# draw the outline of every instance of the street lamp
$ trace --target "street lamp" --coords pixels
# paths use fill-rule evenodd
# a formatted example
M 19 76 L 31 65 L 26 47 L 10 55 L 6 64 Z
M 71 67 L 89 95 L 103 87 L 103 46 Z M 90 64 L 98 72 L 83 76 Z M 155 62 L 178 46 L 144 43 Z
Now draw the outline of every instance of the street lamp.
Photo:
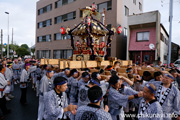
M 8 15 L 8 37 L 7 50 L 7 58 L 9 58 L 9 12 L 6 12 L 4 13 Z

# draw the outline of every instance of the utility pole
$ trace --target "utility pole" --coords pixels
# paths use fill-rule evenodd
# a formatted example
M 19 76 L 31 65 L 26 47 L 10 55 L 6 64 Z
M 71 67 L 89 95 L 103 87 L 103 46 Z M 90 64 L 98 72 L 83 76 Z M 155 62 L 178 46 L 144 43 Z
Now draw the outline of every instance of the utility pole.
M 13 27 L 12 30 L 12 43 L 11 43 L 13 46 Z
M 169 52 L 168 59 L 168 66 L 171 62 L 171 48 L 172 34 L 172 27 L 173 13 L 173 0 L 170 0 L 169 13 L 169 23 L 170 21 L 169 28 L 169 50 L 168 54 Z
M 1 28 L 1 57 L 3 60 L 3 30 Z
M 8 41 L 7 46 L 7 54 L 6 58 L 9 58 L 9 12 L 6 12 L 4 13 L 8 15 L 8 27 L 7 25 L 8 29 L 7 27 L 8 33 L 8 39 L 7 43 Z
M 11 45 L 12 43 L 12 48 L 11 48 L 13 52 L 12 55 L 13 55 L 12 58 L 14 55 L 14 51 L 13 38 L 13 33 L 14 35 L 13 31 L 13 27 L 12 30 L 12 41 Z

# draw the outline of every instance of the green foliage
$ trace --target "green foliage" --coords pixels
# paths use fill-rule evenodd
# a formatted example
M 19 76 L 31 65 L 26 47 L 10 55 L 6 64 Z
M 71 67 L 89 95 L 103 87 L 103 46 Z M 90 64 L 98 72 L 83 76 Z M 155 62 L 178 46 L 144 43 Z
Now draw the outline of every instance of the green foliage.
M 15 51 L 16 51 L 16 55 L 21 56 L 30 55 L 29 48 L 27 44 L 23 44 L 20 46 L 15 44 L 11 45 L 13 44 L 9 44 L 9 49 Z M 8 45 L 4 46 L 5 50 L 6 51 L 2 54 L 5 56 L 7 55 L 7 46 Z M 9 55 L 13 55 L 13 53 L 9 52 Z M 1 49 L 1 45 L 0 47 Z
M 11 44 L 9 45 L 10 49 L 15 50 L 19 48 L 19 46 L 17 45 L 13 45 Z
M 21 48 L 24 48 L 28 50 L 29 48 L 27 44 L 23 44 L 22 43 Z
M 26 48 L 20 47 L 16 49 L 16 53 L 19 57 L 20 56 L 30 55 L 30 53 Z

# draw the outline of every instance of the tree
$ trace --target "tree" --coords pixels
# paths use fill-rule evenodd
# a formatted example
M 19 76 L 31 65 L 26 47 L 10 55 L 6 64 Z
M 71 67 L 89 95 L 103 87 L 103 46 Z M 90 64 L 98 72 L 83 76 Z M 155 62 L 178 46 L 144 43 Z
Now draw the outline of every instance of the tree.
M 11 45 L 13 44 L 9 44 L 9 50 L 11 50 L 16 51 L 19 47 L 19 46 L 15 44 Z M 7 46 L 8 45 L 4 46 L 5 50 L 6 51 L 2 54 L 5 56 L 7 55 Z M 9 55 L 13 55 L 13 53 L 9 52 Z
M 21 48 L 24 48 L 28 50 L 29 48 L 27 44 L 23 44 L 22 43 Z
M 25 48 L 21 47 L 17 49 L 16 52 L 17 55 L 20 56 L 30 55 L 30 52 Z
M 35 52 L 35 48 L 31 48 L 31 52 L 33 53 L 33 56 Z
M 15 44 L 10 44 L 9 48 L 16 51 L 17 48 L 18 50 L 19 46 Z
M 30 55 L 29 48 L 27 44 L 23 44 L 20 46 L 19 46 L 15 44 L 11 45 L 13 44 L 9 44 L 9 51 L 10 49 L 9 54 L 10 56 L 14 54 L 11 52 L 10 53 L 11 50 L 16 51 L 16 55 L 21 56 Z M 7 46 L 8 45 L 4 46 L 5 50 L 6 51 L 2 54 L 5 56 L 7 55 Z

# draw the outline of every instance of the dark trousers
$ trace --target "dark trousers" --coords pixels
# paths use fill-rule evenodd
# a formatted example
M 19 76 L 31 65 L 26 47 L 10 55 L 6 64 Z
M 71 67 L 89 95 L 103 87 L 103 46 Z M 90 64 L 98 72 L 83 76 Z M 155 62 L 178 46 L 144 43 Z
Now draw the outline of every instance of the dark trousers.
M 26 99 L 27 88 L 21 88 L 21 95 L 20 102 L 22 103 L 26 103 L 27 102 Z
M 6 100 L 4 95 L 3 98 L 0 98 L 0 108 L 2 111 L 4 115 L 7 111 L 6 104 Z

